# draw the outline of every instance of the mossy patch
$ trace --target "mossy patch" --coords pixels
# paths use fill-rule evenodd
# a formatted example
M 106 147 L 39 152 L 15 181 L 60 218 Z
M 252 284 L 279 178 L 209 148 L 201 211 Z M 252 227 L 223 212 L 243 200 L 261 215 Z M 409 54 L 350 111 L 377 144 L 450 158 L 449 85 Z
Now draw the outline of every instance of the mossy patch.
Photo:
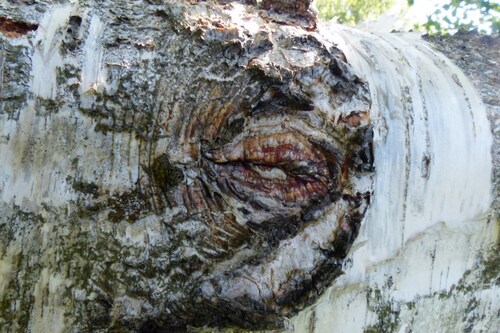
M 154 181 L 155 185 L 159 187 L 163 193 L 169 192 L 168 191 L 181 183 L 184 179 L 183 173 L 181 169 L 171 164 L 166 154 L 162 154 L 154 160 L 151 166 L 148 170 Z
M 143 193 L 137 190 L 131 190 L 133 191 L 126 192 L 118 196 L 113 197 L 109 199 L 106 206 L 112 210 L 108 214 L 108 219 L 111 221 L 116 223 L 125 220 L 131 223 L 135 222 L 137 220 L 142 216 L 144 212 L 150 212 L 152 208 L 150 201 L 145 197 Z
M 482 272 L 483 280 L 487 284 L 500 286 L 500 243 L 497 242 L 492 252 L 491 251 L 492 255 L 484 262 L 484 267 Z
M 370 309 L 376 313 L 378 321 L 376 324 L 369 326 L 365 328 L 364 333 L 387 333 L 396 332 L 399 326 L 400 317 L 399 319 L 400 311 L 393 306 L 393 302 L 389 301 L 383 299 L 382 294 L 380 289 L 372 289 L 368 294 L 368 305 Z
M 99 189 L 98 187 L 95 183 L 91 182 L 75 181 L 77 180 L 73 181 L 72 188 L 76 191 L 87 194 L 91 194 L 94 198 L 98 196 Z

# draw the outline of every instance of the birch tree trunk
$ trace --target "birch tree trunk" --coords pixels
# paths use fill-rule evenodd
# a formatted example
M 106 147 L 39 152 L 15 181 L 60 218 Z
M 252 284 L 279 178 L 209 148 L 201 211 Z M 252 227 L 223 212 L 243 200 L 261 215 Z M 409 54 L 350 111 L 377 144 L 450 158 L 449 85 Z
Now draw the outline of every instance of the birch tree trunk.
M 0 12 L 0 332 L 166 332 L 203 331 L 228 328 L 289 330 L 295 332 L 497 332 L 500 328 L 498 184 L 499 147 L 498 38 L 467 34 L 432 39 L 430 45 L 413 34 L 376 35 L 316 21 L 307 1 L 97 1 L 78 0 L 55 3 L 48 1 L 1 1 Z

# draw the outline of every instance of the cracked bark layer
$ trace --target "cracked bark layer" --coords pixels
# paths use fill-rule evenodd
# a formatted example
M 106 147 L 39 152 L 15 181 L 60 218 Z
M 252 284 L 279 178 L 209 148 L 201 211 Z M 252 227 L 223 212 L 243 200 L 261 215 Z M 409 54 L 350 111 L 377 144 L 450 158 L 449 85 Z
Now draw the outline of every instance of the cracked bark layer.
M 19 61 L 19 56 L 38 52 L 32 44 L 5 44 L 3 77 L 19 77 L 3 86 L 3 111 L 15 118 L 32 106 L 38 116 L 57 117 L 68 110 L 93 123 L 95 137 L 74 138 L 63 143 L 74 174 L 65 178 L 69 188 L 77 195 L 65 205 L 43 208 L 40 214 L 9 208 L 6 246 L 14 241 L 18 223 L 24 223 L 27 248 L 44 258 L 44 267 L 32 266 L 17 291 L 3 297 L 4 326 L 26 328 L 26 318 L 12 310 L 11 303 L 21 297 L 24 310 L 35 306 L 26 296 L 32 291 L 31 279 L 60 274 L 69 282 L 64 288 L 70 313 L 65 325 L 78 329 L 96 331 L 126 331 L 183 330 L 188 325 L 234 326 L 250 328 L 282 328 L 283 320 L 314 300 L 341 272 L 342 261 L 353 242 L 370 201 L 373 169 L 372 138 L 367 84 L 354 75 L 342 52 L 313 33 L 313 17 L 302 6 L 300 15 L 276 2 L 269 12 L 242 3 L 157 3 L 144 7 L 138 3 L 127 5 L 118 2 L 99 5 L 82 0 L 52 36 L 64 60 L 57 69 L 57 98 L 40 97 L 25 85 L 17 86 L 14 81 L 29 80 L 29 70 L 18 71 L 18 65 L 30 67 L 30 60 Z M 135 153 L 112 147 L 113 155 L 137 154 L 137 177 L 129 188 L 109 188 L 105 174 L 92 181 L 82 173 L 77 150 L 89 139 L 97 147 L 108 138 L 126 135 L 139 147 Z M 88 87 L 78 81 L 84 71 L 88 39 L 103 50 L 102 63 L 106 84 L 95 82 Z M 45 163 L 35 140 L 18 145 L 26 154 L 22 163 Z M 58 240 L 49 251 L 35 236 L 41 229 L 56 233 Z M 63 122 L 49 130 L 69 136 L 79 131 L 77 124 L 67 127 Z M 29 5 L 18 8 L 29 13 L 30 23 L 36 21 Z M 135 242 L 133 234 L 147 234 L 147 239 Z M 42 12 L 50 13 L 52 7 L 41 2 Z M 19 267 L 32 264 L 19 258 Z M 101 160 L 104 169 L 112 161 Z M 36 31 L 22 38 L 33 39 Z

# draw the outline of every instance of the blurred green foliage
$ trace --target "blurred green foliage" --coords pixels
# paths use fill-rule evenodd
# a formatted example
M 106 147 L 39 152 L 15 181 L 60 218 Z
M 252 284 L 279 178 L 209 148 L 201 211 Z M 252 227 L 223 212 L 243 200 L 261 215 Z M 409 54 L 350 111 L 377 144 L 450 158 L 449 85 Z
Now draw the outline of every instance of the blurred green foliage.
M 500 2 L 497 0 L 493 1 L 485 0 L 452 0 L 441 7 L 436 9 L 432 14 L 428 16 L 428 21 L 421 26 L 430 34 L 441 33 L 439 34 L 448 33 L 458 30 L 463 30 L 467 31 L 476 29 L 482 32 L 497 33 L 500 31 Z M 409 5 L 414 2 L 409 0 Z M 414 28 L 420 28 L 418 25 Z M 476 19 L 472 19 L 475 15 Z
M 482 32 L 492 33 L 496 33 L 500 32 L 500 0 L 449 0 L 446 4 L 436 8 L 434 12 L 428 16 L 426 23 L 420 25 L 416 24 L 413 28 L 417 30 L 423 30 L 431 34 L 442 34 L 451 33 L 458 30 L 471 30 L 476 29 Z M 338 23 L 351 25 L 355 25 L 363 21 L 377 18 L 394 4 L 395 0 L 316 0 L 315 4 L 319 12 L 319 17 L 323 19 L 335 19 Z M 421 1 L 415 5 L 415 0 L 407 0 L 408 6 L 419 5 L 417 6 L 432 5 L 431 1 L 427 2 Z
M 354 25 L 362 21 L 369 19 L 375 19 L 394 4 L 394 0 L 316 0 L 315 4 L 319 12 L 319 17 L 327 20 L 334 19 L 339 23 L 343 24 Z

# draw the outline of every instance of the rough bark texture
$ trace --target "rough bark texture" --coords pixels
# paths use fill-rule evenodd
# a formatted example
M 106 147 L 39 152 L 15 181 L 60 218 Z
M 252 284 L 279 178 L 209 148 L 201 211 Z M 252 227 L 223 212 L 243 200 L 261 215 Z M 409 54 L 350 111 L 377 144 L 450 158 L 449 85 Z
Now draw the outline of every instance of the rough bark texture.
M 451 183 L 478 184 L 485 190 L 470 190 L 472 200 L 457 206 L 457 214 L 414 214 L 413 210 L 427 211 L 427 203 L 408 203 L 418 191 L 441 193 L 432 177 L 447 167 L 446 154 L 429 146 L 424 152 L 411 148 L 412 155 L 399 147 L 418 147 L 419 97 L 426 112 L 427 82 L 414 70 L 421 86 L 416 92 L 401 83 L 401 91 L 393 92 L 376 82 L 385 55 L 369 45 L 390 41 L 343 30 L 318 28 L 314 15 L 307 10 L 311 1 L 79 1 L 54 4 L 49 1 L 21 1 L 0 4 L 0 200 L 0 330 L 7 332 L 157 332 L 184 331 L 198 327 L 284 328 L 290 317 L 322 296 L 320 301 L 291 320 L 294 331 L 342 331 L 343 325 L 329 321 L 337 314 L 356 318 L 359 330 L 389 332 L 405 328 L 419 332 L 418 314 L 432 310 L 432 302 L 439 297 L 445 309 L 439 313 L 464 316 L 459 324 L 444 324 L 449 331 L 481 325 L 485 331 L 495 331 L 499 324 L 492 315 L 499 308 L 498 289 L 498 222 L 495 208 L 488 210 L 489 163 L 477 163 L 478 176 L 451 172 Z M 402 267 L 403 277 L 416 272 L 405 268 L 405 262 L 416 259 L 419 245 L 439 260 L 435 266 L 464 278 L 452 288 L 448 278 L 436 288 L 430 281 L 429 291 L 409 291 L 404 302 L 392 298 L 404 284 L 386 274 Z M 456 83 L 449 94 L 466 106 L 457 110 L 473 123 L 448 126 L 463 129 L 463 137 L 474 131 L 474 140 L 457 161 L 484 155 L 477 145 L 490 143 L 488 135 L 476 134 L 484 128 L 474 95 L 456 69 L 444 64 L 446 74 Z M 494 122 L 498 120 L 498 86 L 494 54 L 480 66 L 465 66 L 467 75 L 481 82 L 481 68 L 490 80 L 480 86 Z M 403 160 L 405 189 L 385 193 L 383 183 L 398 183 L 398 176 L 374 168 L 373 144 L 387 160 L 374 163 L 389 171 L 391 161 Z M 443 255 L 450 243 L 459 241 L 472 247 L 467 258 L 457 254 L 456 262 Z M 386 239 L 389 229 L 398 239 L 394 245 L 388 237 L 387 250 L 359 257 L 371 245 Z M 400 50 L 392 60 L 397 73 L 411 67 L 411 55 Z M 430 124 L 442 103 L 427 100 Z M 436 229 L 440 222 L 461 220 L 459 227 Z M 351 55 L 350 49 L 366 50 L 366 72 L 361 57 Z M 391 133 L 398 133 L 403 118 L 403 140 L 391 142 Z M 498 132 L 495 128 L 494 164 L 498 166 Z M 443 245 L 429 235 L 433 229 L 443 233 Z M 412 187 L 407 185 L 415 171 L 422 183 Z M 400 98 L 402 113 L 383 113 L 400 107 L 390 100 Z M 360 311 L 348 312 L 351 298 L 353 309 L 368 308 L 362 321 Z M 435 56 L 415 43 L 419 56 Z M 468 54 L 453 46 L 449 56 Z M 359 264 L 366 269 L 364 281 L 359 281 Z M 352 46 L 340 42 L 352 34 Z M 349 252 L 362 224 L 361 237 Z M 448 309 L 457 298 L 459 310 Z M 449 137 L 429 134 L 430 140 Z M 405 200 L 402 214 L 397 207 Z
M 6 120 L 34 133 L 4 139 L 13 152 L 8 165 L 16 165 L 4 190 L 4 252 L 15 251 L 13 276 L 4 280 L 8 291 L 3 298 L 4 327 L 25 329 L 58 323 L 77 330 L 115 330 L 119 331 L 184 330 L 186 325 L 237 326 L 252 328 L 281 327 L 283 318 L 309 302 L 340 273 L 341 262 L 356 235 L 371 194 L 372 155 L 367 85 L 352 73 L 341 51 L 324 45 L 305 29 L 287 30 L 286 18 L 309 27 L 315 23 L 305 4 L 298 9 L 279 2 L 264 2 L 260 13 L 257 7 L 239 4 L 111 2 L 80 2 L 76 5 L 68 4 L 37 7 L 30 3 L 16 8 L 4 27 L 2 110 Z M 36 312 L 47 297 L 58 297 L 57 305 L 49 301 L 53 317 L 40 322 L 23 316 Z M 20 16 L 33 20 L 37 25 L 14 21 Z M 48 289 L 48 296 L 28 297 L 42 292 Z M 30 127 L 44 118 L 44 125 Z M 24 28 L 39 26 L 34 33 Z M 19 187 L 32 187 L 22 194 Z M 316 107 L 321 98 L 325 106 Z

